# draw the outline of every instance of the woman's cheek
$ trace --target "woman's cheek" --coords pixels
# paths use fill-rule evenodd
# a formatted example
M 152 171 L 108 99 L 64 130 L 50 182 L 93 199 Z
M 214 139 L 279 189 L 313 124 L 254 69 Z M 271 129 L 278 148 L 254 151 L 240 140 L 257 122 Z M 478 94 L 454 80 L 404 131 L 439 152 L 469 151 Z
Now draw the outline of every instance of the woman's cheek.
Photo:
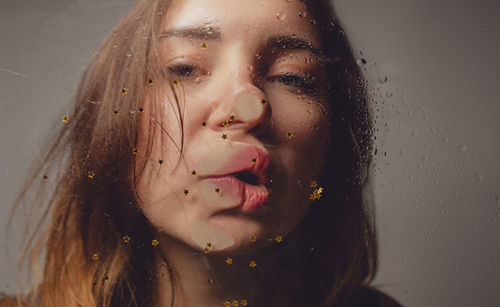
M 282 94 L 280 95 L 269 95 L 272 111 L 272 116 L 274 131 L 278 134 L 279 138 L 285 141 L 289 140 L 293 140 L 295 145 L 310 145 L 310 142 L 323 141 L 326 128 L 329 120 L 327 110 L 324 102 L 319 101 L 306 95 L 299 95 L 290 93 Z

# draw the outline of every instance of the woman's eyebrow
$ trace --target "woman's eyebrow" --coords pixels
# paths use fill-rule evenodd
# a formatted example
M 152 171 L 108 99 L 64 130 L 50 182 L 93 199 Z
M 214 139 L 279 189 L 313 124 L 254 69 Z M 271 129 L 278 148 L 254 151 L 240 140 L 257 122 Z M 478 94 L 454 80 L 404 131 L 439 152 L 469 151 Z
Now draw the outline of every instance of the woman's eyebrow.
M 268 40 L 267 45 L 269 48 L 273 48 L 285 50 L 303 50 L 310 51 L 316 54 L 320 54 L 320 49 L 313 47 L 313 43 L 302 38 L 289 35 L 275 35 L 269 37 Z
M 193 39 L 204 40 L 220 40 L 222 36 L 219 28 L 215 28 L 210 26 L 187 26 L 189 27 L 172 28 L 160 33 L 160 38 L 165 38 L 176 37 Z

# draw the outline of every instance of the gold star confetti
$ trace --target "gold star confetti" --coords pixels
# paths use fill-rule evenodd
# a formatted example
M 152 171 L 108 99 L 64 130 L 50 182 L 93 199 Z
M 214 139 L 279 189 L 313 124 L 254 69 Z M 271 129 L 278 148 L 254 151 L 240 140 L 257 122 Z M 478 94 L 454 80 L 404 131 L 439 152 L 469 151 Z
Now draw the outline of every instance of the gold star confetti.
M 189 190 L 185 189 L 184 188 L 184 192 L 183 192 L 186 197 L 189 193 Z
M 159 241 L 157 239 L 153 239 L 155 240 L 152 240 L 151 244 L 154 248 L 155 247 L 159 245 Z
M 215 187 L 215 191 L 218 195 L 221 191 L 220 188 L 217 187 L 216 189 Z
M 140 113 L 141 113 L 145 110 L 141 107 L 138 107 L 137 111 Z
M 256 238 L 257 239 L 255 235 L 252 235 L 250 239 L 251 242 L 256 242 Z
M 248 303 L 247 299 L 241 299 L 241 302 L 240 302 L 242 306 L 247 306 L 248 304 Z
M 114 116 L 118 116 L 119 114 L 120 113 L 116 110 L 114 110 L 113 113 Z
M 87 175 L 89 177 L 87 178 L 93 179 L 95 177 L 95 173 L 93 171 L 89 171 Z
M 312 188 L 316 188 L 318 186 L 317 181 L 314 180 L 310 182 L 310 187 Z
M 255 157 L 253 157 L 251 161 L 252 161 L 253 165 L 254 164 L 257 162 L 257 158 Z
M 204 127 L 206 127 L 207 123 L 204 121 L 200 124 Z
M 225 140 L 226 138 L 227 140 L 227 135 L 225 134 L 223 134 L 221 138 Z
M 176 80 L 174 80 L 172 81 L 173 85 L 177 85 L 178 83 L 178 81 Z
M 278 243 L 282 242 L 282 240 L 283 240 L 281 235 L 276 235 L 274 239 L 275 242 Z
M 124 242 L 125 243 L 129 243 L 131 239 L 130 236 L 126 235 L 122 237 L 122 238 Z
M 287 131 L 287 136 L 290 140 L 294 135 L 294 133 L 290 131 L 288 133 Z
M 239 301 L 237 300 L 233 300 L 232 302 L 232 306 L 236 306 L 235 307 L 239 306 Z
M 137 148 L 133 148 L 132 153 L 134 154 L 132 155 L 137 155 L 138 151 L 138 149 Z
M 228 121 L 225 121 L 222 123 L 223 127 L 228 127 L 229 125 Z
M 250 261 L 249 265 L 251 268 L 255 268 L 257 265 L 255 261 L 253 260 L 251 261 Z
M 206 247 L 204 249 L 204 253 L 207 254 L 208 254 L 210 250 L 208 249 L 210 248 Z
M 192 176 L 196 176 L 197 174 L 198 173 L 194 170 L 192 170 L 191 174 Z
M 99 255 L 96 253 L 94 253 L 91 258 L 93 258 L 91 259 L 95 261 L 99 260 Z
M 158 162 L 161 166 L 164 162 L 161 158 Z
M 229 118 L 230 121 L 234 121 L 236 118 L 236 117 L 233 113 Z
M 263 98 L 261 101 L 262 104 L 267 104 L 268 103 L 267 99 Z
M 211 242 L 207 242 L 206 246 L 209 248 L 211 248 L 213 246 Z
M 121 90 L 121 94 L 123 95 L 126 95 L 128 92 L 126 88 L 122 88 Z
M 203 48 L 201 49 L 207 49 L 207 47 L 208 47 L 206 43 L 203 43 L 201 47 Z
M 43 175 L 43 177 L 42 177 L 44 181 L 47 181 L 48 180 L 48 176 L 47 175 Z
M 230 307 L 230 302 L 228 301 L 224 301 L 223 304 L 224 307 Z
M 68 118 L 67 116 L 63 116 L 62 121 L 62 122 L 67 123 L 69 119 Z
M 309 197 L 311 199 L 309 200 L 313 200 L 320 199 L 321 198 L 321 194 L 323 190 L 323 188 L 321 187 L 317 189 L 316 189 L 311 193 Z
M 232 264 L 233 263 L 233 259 L 229 257 L 228 256 L 226 260 L 225 261 L 225 262 L 228 266 Z
M 154 85 L 154 81 L 151 79 L 148 80 L 148 85 L 151 85 L 149 86 Z

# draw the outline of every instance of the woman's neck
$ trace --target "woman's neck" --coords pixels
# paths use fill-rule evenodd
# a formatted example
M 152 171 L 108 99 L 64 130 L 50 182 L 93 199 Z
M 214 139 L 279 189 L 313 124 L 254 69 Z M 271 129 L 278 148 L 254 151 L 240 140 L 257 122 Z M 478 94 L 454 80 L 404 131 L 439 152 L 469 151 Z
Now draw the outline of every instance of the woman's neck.
M 234 301 L 238 301 L 239 306 L 245 306 L 241 300 L 246 300 L 249 306 L 272 306 L 279 307 L 302 306 L 297 304 L 297 297 L 304 297 L 306 294 L 300 294 L 304 287 L 308 282 L 306 272 L 307 268 L 304 262 L 303 252 L 283 246 L 270 247 L 252 255 L 231 256 L 228 264 L 226 255 L 205 254 L 167 236 L 161 239 L 156 259 L 158 271 L 157 290 L 157 301 L 155 307 L 194 307 L 201 306 L 208 307 L 212 306 L 216 307 L 224 306 L 223 302 L 228 302 L 232 305 Z M 172 285 L 169 269 L 173 278 L 174 304 L 172 306 Z M 253 269 L 249 264 L 252 260 L 257 264 Z

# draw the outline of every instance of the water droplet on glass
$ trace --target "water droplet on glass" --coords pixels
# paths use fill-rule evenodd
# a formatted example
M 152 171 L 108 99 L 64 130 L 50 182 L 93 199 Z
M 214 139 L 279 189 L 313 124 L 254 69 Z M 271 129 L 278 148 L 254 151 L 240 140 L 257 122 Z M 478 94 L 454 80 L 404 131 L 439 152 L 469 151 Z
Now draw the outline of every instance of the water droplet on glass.
M 277 11 L 276 16 L 278 20 L 284 20 L 286 17 L 286 13 L 282 12 L 278 12 Z
M 466 146 L 462 144 L 463 145 L 459 145 L 457 148 L 457 151 L 462 153 L 466 151 L 467 150 Z
M 379 77 L 378 80 L 380 84 L 383 84 L 387 82 L 388 80 L 389 79 L 385 76 L 383 77 Z
M 365 65 L 367 63 L 366 59 L 362 58 L 361 58 L 357 60 L 357 64 L 360 65 Z

